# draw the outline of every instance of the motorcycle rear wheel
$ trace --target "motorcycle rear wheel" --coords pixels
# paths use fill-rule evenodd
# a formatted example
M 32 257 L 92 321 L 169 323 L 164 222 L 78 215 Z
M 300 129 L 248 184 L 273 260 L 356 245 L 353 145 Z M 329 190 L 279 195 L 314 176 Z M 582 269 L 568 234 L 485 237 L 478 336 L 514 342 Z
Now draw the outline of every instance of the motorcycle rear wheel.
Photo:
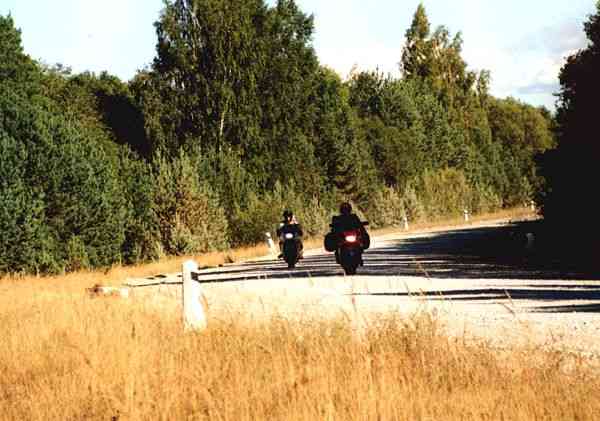
M 297 247 L 294 243 L 290 243 L 286 242 L 285 244 L 284 242 L 284 258 L 287 264 L 289 269 L 294 269 L 298 260 L 299 255 Z
M 346 275 L 355 275 L 357 270 L 358 265 L 353 262 L 348 262 L 347 264 L 343 265 L 342 266 Z

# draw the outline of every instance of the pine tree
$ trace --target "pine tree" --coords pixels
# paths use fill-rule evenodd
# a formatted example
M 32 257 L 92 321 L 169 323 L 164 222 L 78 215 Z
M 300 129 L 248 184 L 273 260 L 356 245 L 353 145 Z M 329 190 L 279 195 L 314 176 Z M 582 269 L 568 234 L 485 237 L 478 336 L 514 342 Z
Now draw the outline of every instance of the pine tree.
M 405 43 L 402 54 L 400 65 L 402 73 L 407 78 L 427 78 L 431 72 L 431 43 L 429 42 L 430 30 L 430 24 L 423 4 L 420 3 L 414 15 L 410 28 L 406 31 L 405 38 Z

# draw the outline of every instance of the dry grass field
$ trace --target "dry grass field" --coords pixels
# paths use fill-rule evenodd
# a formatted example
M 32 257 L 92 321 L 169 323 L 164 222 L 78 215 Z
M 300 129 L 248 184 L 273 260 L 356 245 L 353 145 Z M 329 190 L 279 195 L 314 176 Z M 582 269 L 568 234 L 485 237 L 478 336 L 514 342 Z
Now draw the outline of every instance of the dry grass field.
M 260 324 L 241 323 L 236 316 L 214 323 L 203 333 L 182 334 L 181 322 L 114 299 L 87 300 L 80 296 L 56 296 L 46 292 L 35 297 L 15 296 L 3 291 L 0 303 L 3 309 L 0 318 L 0 420 L 150 420 L 212 419 L 217 420 L 468 420 L 597 419 L 600 415 L 600 378 L 582 359 L 565 366 L 565 354 L 521 349 L 499 354 L 485 344 L 464 343 L 459 339 L 450 339 L 442 335 L 434 319 L 419 314 L 410 320 L 388 317 L 358 336 L 345 320 L 306 326 L 276 319 Z
M 56 278 L 16 277 L 0 279 L 0 420 L 420 420 L 587 420 L 600 419 L 600 376 L 587 360 L 562 352 L 525 348 L 499 352 L 486 343 L 475 343 L 445 336 L 434 317 L 420 313 L 409 319 L 386 315 L 358 335 L 349 320 L 306 324 L 275 318 L 267 322 L 251 323 L 236 313 L 211 324 L 205 332 L 184 334 L 180 318 L 163 315 L 139 302 L 111 298 L 91 300 L 83 291 L 94 283 L 118 283 L 128 278 L 178 271 L 184 258 L 133 268 L 114 268 L 108 271 L 78 273 Z M 197 258 L 205 266 L 266 254 L 266 248 L 255 248 Z

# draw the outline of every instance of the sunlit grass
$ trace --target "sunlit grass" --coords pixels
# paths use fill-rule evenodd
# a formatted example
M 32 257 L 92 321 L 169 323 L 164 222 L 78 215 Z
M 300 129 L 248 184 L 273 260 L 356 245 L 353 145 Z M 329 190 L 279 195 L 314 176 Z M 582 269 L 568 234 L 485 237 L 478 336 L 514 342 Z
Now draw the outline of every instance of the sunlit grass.
M 435 319 L 423 314 L 406 319 L 391 315 L 382 318 L 359 335 L 346 320 L 302 324 L 275 318 L 269 322 L 252 324 L 234 314 L 215 319 L 204 333 L 184 334 L 178 315 L 155 313 L 127 300 L 89 299 L 73 295 L 35 296 L 34 289 L 2 292 L 0 318 L 0 420 L 88 419 L 92 420 L 207 419 L 232 420 L 342 420 L 585 419 L 599 419 L 600 402 L 595 398 L 600 390 L 600 378 L 582 360 L 565 368 L 565 354 L 519 349 L 499 355 L 484 343 L 468 343 L 444 336 Z
M 340 320 L 302 323 L 275 316 L 268 322 L 250 322 L 247 314 L 226 313 L 217 315 L 209 312 L 209 329 L 201 333 L 183 334 L 181 315 L 171 309 L 154 310 L 135 300 L 88 298 L 82 288 L 98 281 L 117 282 L 128 277 L 178 271 L 185 257 L 135 268 L 114 268 L 105 272 L 85 272 L 50 278 L 5 278 L 0 285 L 0 420 L 91 419 L 146 420 L 150 419 L 285 420 L 462 420 L 600 419 L 600 381 L 597 370 L 583 357 L 531 347 L 498 351 L 485 343 L 445 336 L 436 319 L 424 313 L 407 318 L 391 314 L 369 322 L 358 331 L 352 313 Z M 205 266 L 267 254 L 267 248 L 239 250 L 236 255 L 220 254 L 195 257 Z

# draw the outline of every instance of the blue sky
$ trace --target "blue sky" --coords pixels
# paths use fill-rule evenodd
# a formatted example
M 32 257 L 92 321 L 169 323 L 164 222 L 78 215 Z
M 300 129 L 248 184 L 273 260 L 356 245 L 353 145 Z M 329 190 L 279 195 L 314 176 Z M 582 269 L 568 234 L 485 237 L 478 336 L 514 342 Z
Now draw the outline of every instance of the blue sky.
M 595 12 L 595 0 L 423 0 L 432 26 L 445 25 L 454 33 L 461 31 L 464 39 L 463 56 L 472 70 L 489 69 L 492 75 L 491 93 L 499 97 L 512 96 L 534 105 L 545 105 L 552 108 L 554 103 L 552 93 L 558 90 L 558 73 L 566 56 L 585 46 L 586 42 L 582 26 L 588 15 Z M 162 7 L 162 0 L 0 0 L 0 15 L 11 13 L 22 34 L 25 51 L 34 58 L 49 64 L 61 63 L 72 67 L 75 72 L 105 70 L 126 80 L 153 60 L 156 38 L 153 25 Z M 316 28 L 314 44 L 321 63 L 334 69 L 344 78 L 355 65 L 359 69 L 375 69 L 396 74 L 405 33 L 420 0 L 296 0 L 302 10 L 315 16 Z

